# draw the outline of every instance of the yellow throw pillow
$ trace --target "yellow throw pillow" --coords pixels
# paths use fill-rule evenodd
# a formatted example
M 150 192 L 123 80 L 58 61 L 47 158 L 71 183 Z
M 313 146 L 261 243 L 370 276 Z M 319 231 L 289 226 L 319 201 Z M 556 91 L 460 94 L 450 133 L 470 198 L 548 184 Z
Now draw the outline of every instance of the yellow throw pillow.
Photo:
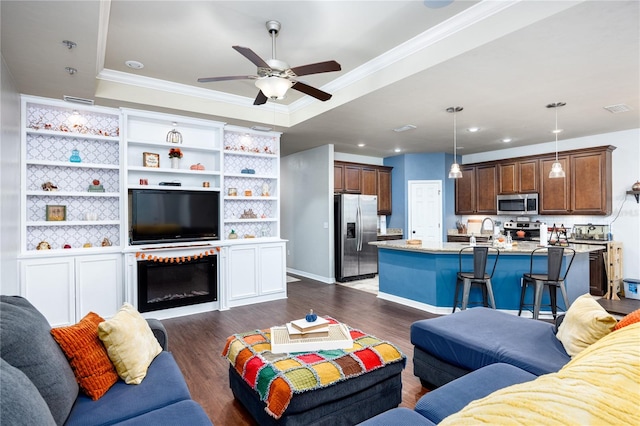
M 162 350 L 147 322 L 132 305 L 125 303 L 113 318 L 99 324 L 98 329 L 99 336 L 107 350 L 108 355 L 114 365 L 119 376 L 128 384 L 140 384 L 146 375 L 148 367 L 154 359 Z
M 568 354 L 573 357 L 592 344 L 611 332 L 617 323 L 616 319 L 611 315 L 589 294 L 584 294 L 576 299 L 567 311 L 565 317 L 558 330 L 556 337 L 560 340 Z

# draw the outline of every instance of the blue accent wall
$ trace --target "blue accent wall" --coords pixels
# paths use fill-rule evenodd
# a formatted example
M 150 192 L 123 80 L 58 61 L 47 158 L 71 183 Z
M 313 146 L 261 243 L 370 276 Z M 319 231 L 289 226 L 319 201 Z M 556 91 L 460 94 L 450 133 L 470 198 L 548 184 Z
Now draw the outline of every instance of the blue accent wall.
M 408 154 L 384 158 L 383 165 L 392 167 L 392 215 L 387 218 L 387 228 L 401 228 L 405 233 L 404 237 L 407 238 L 408 214 L 407 208 L 408 192 L 408 180 L 441 180 L 443 191 L 443 239 L 445 238 L 447 229 L 455 228 L 455 188 L 453 179 L 448 179 L 448 171 L 453 159 L 453 155 L 442 153 L 423 153 L 421 154 Z

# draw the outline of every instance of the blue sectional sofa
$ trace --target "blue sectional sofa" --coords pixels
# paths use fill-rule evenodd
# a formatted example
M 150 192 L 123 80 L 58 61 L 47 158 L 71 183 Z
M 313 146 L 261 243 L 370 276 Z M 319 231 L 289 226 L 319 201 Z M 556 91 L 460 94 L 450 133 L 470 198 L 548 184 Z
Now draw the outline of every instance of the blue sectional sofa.
M 557 371 L 570 361 L 571 357 L 567 354 L 562 344 L 556 337 L 557 328 L 562 321 L 563 316 L 559 317 L 556 324 L 533 320 L 482 307 L 477 307 L 446 316 L 414 322 L 411 327 L 411 341 L 414 346 L 414 374 L 419 377 L 424 386 L 431 388 L 440 386 L 478 369 L 494 363 L 506 363 L 520 368 L 537 376 Z
M 411 326 L 411 339 L 415 346 L 414 371 L 424 383 L 437 383 L 439 387 L 420 398 L 414 409 L 394 408 L 360 424 L 368 426 L 418 425 L 501 424 L 505 419 L 514 424 L 635 424 L 640 417 L 640 406 L 636 403 L 640 398 L 640 334 L 639 311 L 613 326 L 610 321 L 596 313 L 579 324 L 592 332 L 594 323 L 600 321 L 611 328 L 601 337 L 592 336 L 584 342 L 586 347 L 570 358 L 555 333 L 563 319 L 559 318 L 557 325 L 514 316 L 486 308 L 474 308 L 444 317 L 416 322 Z M 575 314 L 567 327 L 575 332 Z M 572 337 L 584 338 L 585 334 L 578 330 Z M 429 374 L 429 365 L 434 371 Z
M 167 351 L 167 335 L 160 321 L 148 321 L 163 350 L 152 362 L 144 379 L 139 385 L 127 385 L 121 379 L 99 399 L 95 401 L 80 392 L 73 372 L 64 354 L 50 333 L 51 328 L 44 316 L 24 298 L 16 296 L 0 296 L 0 381 L 2 388 L 0 395 L 0 423 L 10 425 L 163 425 L 187 424 L 192 425 L 208 425 L 212 424 L 200 405 L 192 400 L 184 378 L 171 353 Z

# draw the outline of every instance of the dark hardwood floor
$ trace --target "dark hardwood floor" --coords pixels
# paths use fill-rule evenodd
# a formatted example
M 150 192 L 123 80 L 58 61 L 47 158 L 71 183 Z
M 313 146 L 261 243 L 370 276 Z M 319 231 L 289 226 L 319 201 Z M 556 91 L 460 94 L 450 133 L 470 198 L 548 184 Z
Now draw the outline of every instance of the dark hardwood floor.
M 288 299 L 239 307 L 224 311 L 217 311 L 177 318 L 163 320 L 169 336 L 169 349 L 173 354 L 185 377 L 194 400 L 201 404 L 214 425 L 251 425 L 255 423 L 239 402 L 235 401 L 228 383 L 228 361 L 220 355 L 227 337 L 235 333 L 267 328 L 300 318 L 311 308 L 320 315 L 329 315 L 340 321 L 397 345 L 407 357 L 406 367 L 402 374 L 403 393 L 401 406 L 413 408 L 416 402 L 426 391 L 421 385 L 419 379 L 413 375 L 412 361 L 413 351 L 409 336 L 411 323 L 417 320 L 434 317 L 435 315 L 379 299 L 372 294 L 338 285 L 330 285 L 304 279 L 288 284 Z

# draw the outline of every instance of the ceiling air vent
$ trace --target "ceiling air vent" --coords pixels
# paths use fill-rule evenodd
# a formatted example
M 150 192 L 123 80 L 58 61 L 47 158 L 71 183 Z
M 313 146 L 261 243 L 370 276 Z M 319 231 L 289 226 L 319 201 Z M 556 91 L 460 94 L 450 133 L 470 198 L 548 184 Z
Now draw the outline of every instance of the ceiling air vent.
M 615 114 L 618 113 L 627 112 L 632 110 L 630 107 L 624 104 L 615 104 L 617 105 L 613 105 L 602 107 L 605 109 L 610 112 Z
M 86 105 L 94 105 L 94 100 L 76 97 L 64 95 L 63 97 L 64 101 L 81 104 Z

